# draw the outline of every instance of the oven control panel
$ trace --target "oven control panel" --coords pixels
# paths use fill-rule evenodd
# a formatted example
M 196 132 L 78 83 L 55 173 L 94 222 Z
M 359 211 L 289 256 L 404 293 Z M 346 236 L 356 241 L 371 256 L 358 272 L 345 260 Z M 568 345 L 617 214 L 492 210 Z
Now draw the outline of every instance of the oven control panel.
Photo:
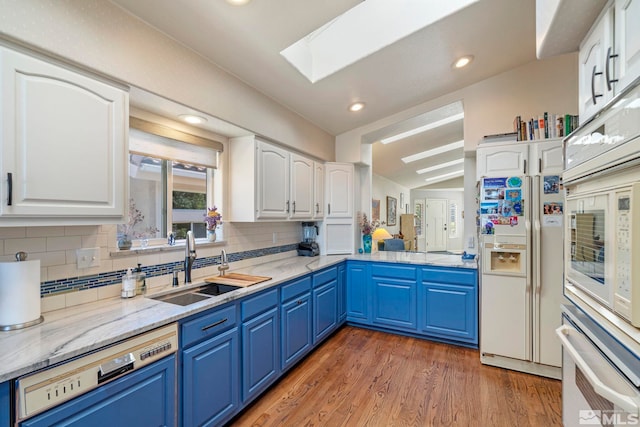
M 24 376 L 16 380 L 17 408 L 16 412 L 18 420 L 22 420 L 31 416 L 58 405 L 98 387 L 102 384 L 125 375 L 130 371 L 136 370 L 177 351 L 178 345 L 178 329 L 177 324 L 171 324 L 134 337 L 108 347 L 50 368 Z
M 639 245 L 638 218 L 633 218 L 640 213 L 640 184 L 634 184 L 631 188 L 616 192 L 614 200 L 615 238 L 615 245 L 612 245 L 615 251 L 614 260 L 615 260 L 613 273 L 615 278 L 614 311 L 636 326 L 640 326 L 640 275 L 637 271 L 634 275 L 633 266 L 634 253 L 639 253 L 635 247 Z

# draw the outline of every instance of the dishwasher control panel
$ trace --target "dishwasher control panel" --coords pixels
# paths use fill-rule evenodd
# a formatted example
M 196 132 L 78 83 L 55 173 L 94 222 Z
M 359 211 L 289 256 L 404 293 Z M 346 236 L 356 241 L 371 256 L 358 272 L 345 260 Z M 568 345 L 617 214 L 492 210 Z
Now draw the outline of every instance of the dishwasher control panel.
M 177 351 L 178 345 L 178 324 L 171 324 L 145 333 L 50 368 L 18 378 L 16 382 L 17 408 L 16 412 L 18 420 L 22 420 L 81 395 L 107 382 L 120 377 L 131 371 L 138 369 Z

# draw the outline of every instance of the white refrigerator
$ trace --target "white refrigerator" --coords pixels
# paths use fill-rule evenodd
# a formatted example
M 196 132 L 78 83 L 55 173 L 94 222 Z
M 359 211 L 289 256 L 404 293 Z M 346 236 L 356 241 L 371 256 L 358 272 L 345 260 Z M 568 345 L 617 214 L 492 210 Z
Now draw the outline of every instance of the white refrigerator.
M 562 153 L 560 140 L 538 143 L 525 143 L 479 148 L 477 154 L 481 176 L 479 184 L 479 227 L 481 282 L 480 332 L 480 350 L 482 363 L 560 379 L 561 347 L 554 333 L 561 321 L 560 306 L 563 302 L 563 226 L 564 195 L 561 187 Z M 519 155 L 513 157 L 514 149 Z

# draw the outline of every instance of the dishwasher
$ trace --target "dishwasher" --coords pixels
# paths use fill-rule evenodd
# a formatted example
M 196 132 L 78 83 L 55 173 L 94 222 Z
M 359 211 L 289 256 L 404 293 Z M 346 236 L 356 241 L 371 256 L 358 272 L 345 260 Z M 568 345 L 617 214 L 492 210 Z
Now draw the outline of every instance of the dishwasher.
M 22 427 L 65 426 L 173 426 L 177 424 L 176 410 L 177 406 L 176 355 L 178 344 L 178 326 L 174 323 L 142 334 L 54 366 L 17 378 L 14 383 L 14 425 Z

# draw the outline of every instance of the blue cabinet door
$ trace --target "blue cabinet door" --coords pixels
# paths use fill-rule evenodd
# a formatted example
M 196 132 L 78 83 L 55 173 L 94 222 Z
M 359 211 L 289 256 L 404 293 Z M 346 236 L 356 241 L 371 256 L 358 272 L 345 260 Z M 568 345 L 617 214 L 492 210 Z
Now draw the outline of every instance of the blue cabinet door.
M 172 355 L 105 385 L 19 424 L 23 427 L 47 427 L 52 425 L 106 427 L 120 426 L 125 427 L 152 426 L 175 426 L 177 422 L 175 405 L 176 399 L 176 357 Z
M 312 321 L 311 296 L 309 292 L 305 293 L 283 304 L 281 308 L 281 340 L 282 357 L 281 366 L 283 370 L 287 368 L 297 361 L 312 348 Z
M 278 308 L 274 307 L 268 311 L 250 320 L 243 322 L 242 329 L 242 378 L 242 398 L 245 403 L 251 400 L 272 383 L 278 376 L 280 371 L 279 346 Z
M 324 285 L 313 290 L 313 318 L 314 344 L 320 341 L 330 334 L 337 326 L 337 280 L 334 279 Z
M 370 276 L 368 270 L 368 264 L 363 262 L 356 262 L 348 261 L 347 266 L 346 306 L 346 314 L 347 320 L 359 323 L 369 323 L 369 300 Z
M 338 281 L 337 285 L 338 303 L 338 323 L 341 324 L 346 320 L 346 284 L 347 280 L 346 273 L 346 268 L 345 263 L 341 263 L 338 267 Z
M 408 281 L 373 277 L 373 324 L 414 332 L 417 330 L 417 286 L 415 281 Z
M 473 269 L 461 268 L 428 267 L 422 269 L 421 276 L 422 285 L 420 289 L 419 304 L 420 330 L 430 336 L 463 342 L 477 346 L 478 342 L 478 291 L 477 270 Z
M 182 418 L 184 426 L 219 425 L 233 414 L 239 406 L 239 385 L 240 381 L 239 364 L 239 333 L 237 327 L 183 351 Z
M 0 427 L 10 427 L 10 401 L 11 403 L 10 395 L 10 391 L 9 382 L 0 383 Z
M 473 344 L 477 344 L 477 321 L 478 317 L 477 308 L 477 296 L 476 289 L 471 286 L 436 283 L 427 282 L 422 284 L 424 297 L 422 303 L 423 317 L 424 321 L 421 329 L 427 334 L 438 337 L 466 341 Z

